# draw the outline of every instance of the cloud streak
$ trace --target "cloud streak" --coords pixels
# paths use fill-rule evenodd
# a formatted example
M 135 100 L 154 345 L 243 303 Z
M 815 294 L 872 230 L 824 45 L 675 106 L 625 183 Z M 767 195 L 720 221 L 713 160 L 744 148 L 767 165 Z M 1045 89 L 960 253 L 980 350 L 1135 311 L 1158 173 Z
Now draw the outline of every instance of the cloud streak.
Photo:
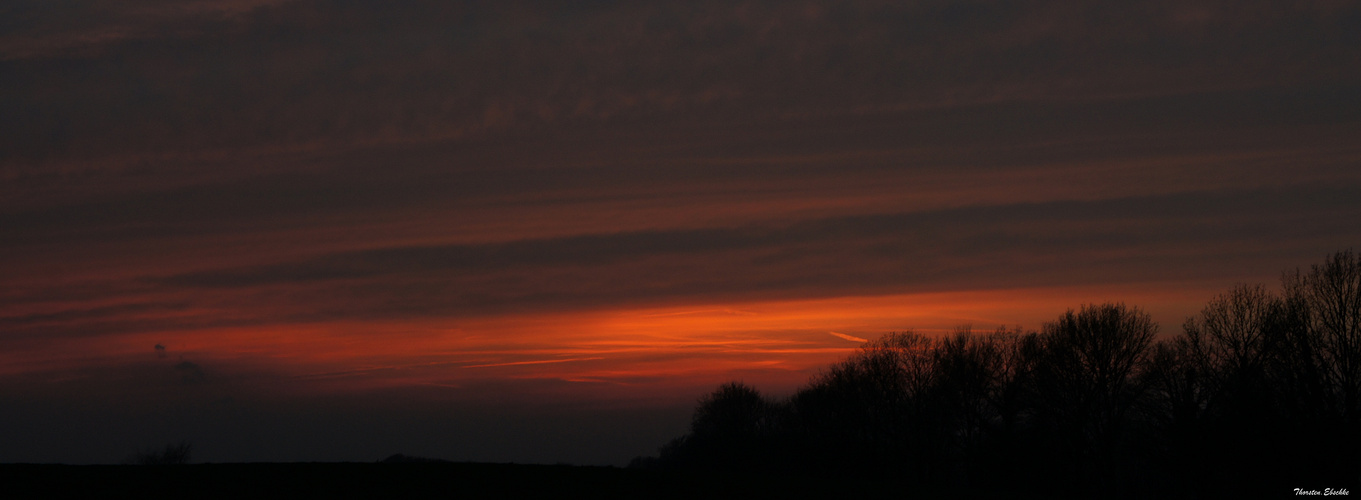
M 828 331 L 828 333 L 836 337 L 846 340 L 854 342 L 859 342 L 863 343 L 869 340 L 862 338 L 837 332 Z
M 1361 227 L 1346 221 L 1360 220 L 1361 184 L 1246 191 L 1196 192 L 1148 197 L 983 206 L 921 212 L 845 216 L 790 223 L 608 233 L 478 244 L 396 246 L 308 255 L 294 260 L 163 275 L 129 276 L 132 285 L 110 288 L 116 295 L 82 299 L 138 301 L 131 304 L 93 306 L 60 302 L 64 285 L 51 285 L 44 294 L 56 301 L 45 310 L 0 317 L 12 338 L 332 321 L 336 319 L 376 320 L 410 317 L 470 317 L 530 312 L 771 298 L 807 298 L 878 293 L 882 294 L 1211 278 L 1237 279 L 1243 268 L 1266 274 L 1310 259 L 1319 247 L 1342 247 Z

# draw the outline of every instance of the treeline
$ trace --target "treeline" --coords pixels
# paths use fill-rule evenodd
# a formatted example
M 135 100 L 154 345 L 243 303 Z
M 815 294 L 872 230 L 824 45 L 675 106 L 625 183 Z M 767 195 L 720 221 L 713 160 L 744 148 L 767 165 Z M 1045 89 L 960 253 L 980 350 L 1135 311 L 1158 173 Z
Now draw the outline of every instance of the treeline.
M 828 369 L 791 397 L 774 400 L 741 383 L 728 383 L 700 401 L 688 434 L 662 447 L 659 457 L 635 460 L 634 466 L 866 478 L 891 481 L 909 488 L 1022 492 L 1108 497 L 1131 496 L 1213 497 L 1249 493 L 1283 496 L 1300 489 L 1357 487 L 1361 464 L 1361 258 L 1347 250 L 1330 256 L 1323 264 L 1286 273 L 1277 293 L 1260 286 L 1238 286 L 1216 297 L 1173 338 L 1156 339 L 1156 323 L 1140 309 L 1119 304 L 1090 305 L 1066 312 L 1037 331 L 1002 330 L 980 334 L 965 328 L 939 339 L 902 331 L 867 343 L 857 353 Z

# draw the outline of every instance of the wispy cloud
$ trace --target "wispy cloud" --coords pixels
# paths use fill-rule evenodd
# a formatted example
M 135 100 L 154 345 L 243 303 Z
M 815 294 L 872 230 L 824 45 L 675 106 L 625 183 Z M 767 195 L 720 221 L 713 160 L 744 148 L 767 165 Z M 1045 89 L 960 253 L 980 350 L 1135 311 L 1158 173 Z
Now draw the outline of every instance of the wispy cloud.
M 494 363 L 471 365 L 462 366 L 465 368 L 477 368 L 498 367 L 513 366 L 532 365 L 545 364 L 562 363 L 584 361 L 606 359 L 602 357 L 587 357 L 585 358 L 555 359 L 549 360 L 536 360 Z
M 828 333 L 836 337 L 841 338 L 845 340 L 856 342 L 862 342 L 860 343 L 868 342 L 868 340 L 863 338 L 853 336 L 833 331 L 829 331 Z

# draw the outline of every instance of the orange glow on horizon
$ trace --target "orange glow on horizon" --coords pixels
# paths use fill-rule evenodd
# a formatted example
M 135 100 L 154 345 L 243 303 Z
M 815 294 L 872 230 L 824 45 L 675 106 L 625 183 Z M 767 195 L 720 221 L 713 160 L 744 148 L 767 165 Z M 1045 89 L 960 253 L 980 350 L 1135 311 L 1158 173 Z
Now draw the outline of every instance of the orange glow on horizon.
M 358 390 L 367 388 L 424 385 L 456 387 L 471 381 L 494 379 L 550 379 L 589 384 L 597 390 L 634 397 L 653 397 L 668 390 L 686 392 L 731 380 L 743 380 L 774 392 L 791 392 L 824 367 L 852 353 L 862 342 L 892 331 L 912 330 L 927 334 L 944 334 L 966 325 L 981 333 L 1015 325 L 1034 330 L 1067 309 L 1113 296 L 1151 312 L 1163 324 L 1178 324 L 1216 292 L 1214 285 L 1142 284 L 1118 288 L 1075 287 L 972 291 L 687 305 L 562 313 L 398 322 L 323 323 L 131 334 L 95 338 L 77 350 L 46 345 L 39 360 L 17 351 L 8 352 L 0 365 L 7 374 L 30 372 L 156 359 L 155 344 L 167 347 L 161 362 L 193 361 L 209 372 L 266 372 L 316 390 Z

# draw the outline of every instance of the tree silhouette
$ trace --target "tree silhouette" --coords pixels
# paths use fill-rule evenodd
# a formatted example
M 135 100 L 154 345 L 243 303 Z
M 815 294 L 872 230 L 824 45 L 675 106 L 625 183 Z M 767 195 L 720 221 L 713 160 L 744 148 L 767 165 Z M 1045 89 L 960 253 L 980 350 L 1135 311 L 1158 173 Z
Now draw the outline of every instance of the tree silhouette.
M 723 385 L 715 392 L 701 400 L 692 420 L 691 431 L 694 436 L 699 437 L 729 440 L 754 438 L 764 433 L 769 426 L 768 404 L 756 389 L 738 382 L 732 382 Z
M 763 457 L 769 445 L 769 437 L 773 432 L 775 405 L 765 400 L 757 390 L 739 382 L 731 382 L 721 386 L 713 393 L 701 399 L 693 417 L 689 434 L 672 442 L 663 450 L 662 459 L 672 462 L 712 468 L 744 467 L 765 464 L 768 460 Z
M 937 339 L 908 331 L 888 333 L 821 373 L 786 401 L 770 401 L 745 384 L 729 383 L 699 402 L 690 433 L 667 444 L 653 466 L 718 466 L 733 470 L 795 471 L 821 477 L 891 478 L 897 484 L 929 491 L 1025 491 L 1037 495 L 1109 496 L 1115 489 L 1129 496 L 1192 496 L 1247 495 L 1282 486 L 1281 477 L 1297 484 L 1328 480 L 1361 481 L 1361 292 L 1361 259 L 1349 251 L 1331 255 L 1323 264 L 1285 275 L 1280 295 L 1258 285 L 1238 285 L 1210 300 L 1197 315 L 1186 320 L 1181 334 L 1154 343 L 1157 329 L 1149 313 L 1118 303 L 1087 305 L 1064 313 L 1037 332 L 1000 329 L 984 336 L 964 327 Z
M 1297 270 L 1284 275 L 1287 334 L 1280 375 L 1286 396 L 1283 407 L 1292 420 L 1301 424 L 1284 437 L 1298 443 L 1315 443 L 1306 451 L 1281 445 L 1282 449 L 1291 450 L 1290 456 L 1304 470 L 1343 471 L 1361 463 L 1361 321 L 1361 258 L 1349 250 L 1330 255 L 1321 265 L 1313 265 L 1307 273 Z
M 1295 332 L 1305 335 L 1297 347 L 1302 357 L 1301 362 L 1312 366 L 1312 374 L 1323 389 L 1324 403 L 1329 411 L 1347 423 L 1361 422 L 1361 259 L 1349 250 L 1330 256 L 1323 265 L 1313 265 L 1308 273 L 1297 271 L 1284 275 L 1286 299 L 1295 312 L 1302 327 Z
M 1149 390 L 1146 417 L 1159 433 L 1161 463 L 1169 464 L 1168 474 L 1189 485 L 1221 484 L 1245 472 L 1234 457 L 1252 455 L 1256 449 L 1281 447 L 1288 439 L 1281 434 L 1292 427 L 1289 417 L 1281 413 L 1281 399 L 1289 392 L 1281 386 L 1284 371 L 1291 370 L 1283 347 L 1290 329 L 1285 302 L 1259 285 L 1239 285 L 1211 300 L 1196 317 L 1188 318 L 1183 325 L 1183 334 L 1156 347 L 1144 373 Z
M 1070 467 L 1072 475 L 1096 483 L 1109 484 L 1123 467 L 1121 450 L 1130 436 L 1131 413 L 1143 393 L 1137 370 L 1146 360 L 1156 329 L 1151 317 L 1137 308 L 1108 303 L 1082 306 L 1078 311 L 1069 310 L 1056 321 L 1045 325 L 1040 337 L 1040 356 L 1031 380 L 1038 426 L 1054 439 L 1046 440 L 1048 450 L 1056 466 Z
M 792 409 L 799 431 L 813 455 L 825 458 L 819 466 L 847 470 L 899 468 L 902 463 L 912 461 L 910 451 L 924 444 L 913 439 L 924 431 L 924 397 L 931 388 L 934 375 L 934 340 L 909 331 L 890 333 L 878 339 L 865 343 L 859 351 L 848 359 L 833 366 L 793 397 Z

